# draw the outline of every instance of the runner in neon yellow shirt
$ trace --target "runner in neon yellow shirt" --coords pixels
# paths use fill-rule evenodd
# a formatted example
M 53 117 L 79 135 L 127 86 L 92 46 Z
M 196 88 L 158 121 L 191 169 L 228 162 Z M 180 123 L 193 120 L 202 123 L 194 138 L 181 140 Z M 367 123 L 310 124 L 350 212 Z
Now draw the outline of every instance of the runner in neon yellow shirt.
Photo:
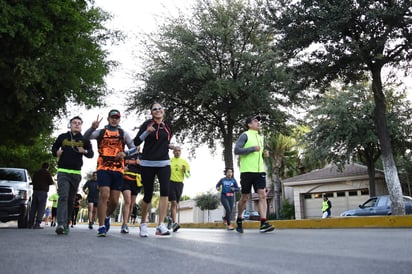
M 183 183 L 184 179 L 190 177 L 190 167 L 187 161 L 180 157 L 181 153 L 181 148 L 178 146 L 174 146 L 173 152 L 174 156 L 171 160 L 171 172 L 169 193 L 170 211 L 171 216 L 168 217 L 168 229 L 173 228 L 173 232 L 175 232 L 181 227 L 178 223 L 176 218 L 177 206 L 180 200 L 183 190 L 184 185 Z

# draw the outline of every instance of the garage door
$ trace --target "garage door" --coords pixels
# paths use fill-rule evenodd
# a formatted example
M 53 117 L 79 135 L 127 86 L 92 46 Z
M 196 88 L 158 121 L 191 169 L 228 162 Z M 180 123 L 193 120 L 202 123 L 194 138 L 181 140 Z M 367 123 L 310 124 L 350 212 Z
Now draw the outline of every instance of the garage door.
M 330 192 L 312 193 L 308 193 L 304 194 L 304 219 L 321 218 L 322 197 L 323 194 L 326 194 L 332 203 L 332 217 L 336 217 L 340 215 L 341 212 L 358 207 L 358 205 L 366 201 L 369 197 L 369 191 L 366 189 L 360 189 L 362 190 L 344 191 Z

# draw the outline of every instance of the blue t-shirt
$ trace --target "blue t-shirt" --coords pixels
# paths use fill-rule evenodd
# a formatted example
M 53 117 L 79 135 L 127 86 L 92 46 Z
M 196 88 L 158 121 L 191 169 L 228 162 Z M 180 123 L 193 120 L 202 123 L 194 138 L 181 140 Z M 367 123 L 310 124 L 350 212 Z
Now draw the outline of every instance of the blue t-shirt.
M 239 188 L 237 182 L 234 178 L 230 178 L 224 177 L 217 183 L 216 187 L 218 190 L 220 186 L 222 186 L 221 193 L 224 194 L 229 193 L 233 193 L 239 191 Z M 233 192 L 232 188 L 233 186 L 234 190 Z

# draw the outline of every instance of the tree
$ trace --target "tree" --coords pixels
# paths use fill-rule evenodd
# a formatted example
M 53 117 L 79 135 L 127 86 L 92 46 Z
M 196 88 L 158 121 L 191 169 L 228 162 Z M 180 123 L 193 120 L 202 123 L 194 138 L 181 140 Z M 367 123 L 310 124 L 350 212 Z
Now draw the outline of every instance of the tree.
M 187 195 L 182 195 L 180 199 L 180 201 L 184 201 L 192 199 L 191 198 L 191 197 Z
M 28 145 L 41 134 L 49 134 L 53 129 L 53 119 L 64 112 L 68 103 L 72 102 L 83 104 L 87 107 L 99 105 L 106 92 L 103 78 L 114 63 L 106 60 L 107 52 L 101 47 L 111 39 L 117 40 L 118 32 L 111 32 L 104 27 L 103 23 L 110 18 L 108 14 L 99 9 L 92 6 L 93 2 L 85 0 L 67 1 L 52 0 L 48 1 L 37 0 L 27 1 L 8 1 L 0 0 L 0 42 L 1 46 L 0 57 L 0 93 L 2 98 L 0 105 L 2 112 L 0 119 L 0 135 L 1 143 L 11 146 L 15 144 L 23 144 Z
M 412 185 L 411 181 L 412 177 L 412 155 L 411 151 L 406 152 L 404 156 L 403 154 L 398 161 L 398 170 L 400 170 L 400 177 L 403 187 L 403 193 L 404 193 L 409 196 L 412 196 Z
M 309 111 L 306 120 L 312 129 L 306 136 L 305 140 L 308 145 L 308 149 L 319 159 L 327 159 L 331 162 L 335 163 L 339 168 L 343 168 L 345 163 L 358 160 L 368 167 L 369 183 L 370 196 L 375 196 L 375 164 L 381 155 L 381 150 L 374 121 L 374 104 L 366 83 L 350 86 L 345 86 L 329 89 L 324 96 L 317 98 L 314 103 L 316 107 Z M 405 99 L 405 94 L 396 94 L 392 91 L 388 91 L 388 122 L 394 151 L 404 151 L 412 146 L 408 140 L 407 140 L 411 133 L 411 116 L 412 110 L 409 106 L 410 103 Z
M 274 194 L 274 205 L 276 217 L 278 220 L 280 217 L 280 210 L 281 204 L 280 193 L 281 189 L 280 172 L 282 165 L 285 166 L 288 155 L 292 154 L 293 148 L 295 145 L 295 140 L 289 136 L 285 136 L 281 134 L 274 134 L 267 139 L 265 146 L 269 152 L 269 156 L 267 160 L 269 169 L 269 175 L 274 175 L 274 182 L 273 186 Z M 296 157 L 293 159 L 297 160 L 297 153 L 293 153 Z M 298 161 L 294 161 L 295 163 Z
M 259 113 L 270 118 L 264 122 L 269 127 L 276 125 L 280 130 L 286 118 L 285 112 L 281 111 L 279 106 L 285 103 L 284 91 L 277 87 L 274 80 L 279 77 L 278 70 L 277 53 L 269 47 L 273 39 L 272 35 L 266 32 L 258 14 L 260 10 L 244 1 L 236 0 L 222 0 L 214 1 L 200 0 L 193 9 L 193 16 L 187 19 L 182 16 L 175 19 L 171 18 L 167 23 L 161 27 L 156 35 L 148 37 L 144 43 L 146 48 L 145 71 L 136 77 L 145 85 L 131 94 L 134 98 L 128 109 L 144 114 L 149 105 L 155 101 L 159 102 L 167 108 L 168 119 L 172 122 L 176 135 L 181 142 L 186 140 L 192 144 L 192 151 L 202 143 L 207 143 L 209 148 L 214 150 L 219 143 L 224 146 L 223 156 L 226 167 L 233 167 L 233 150 L 234 136 L 244 129 L 246 116 Z
M 220 201 L 217 195 L 210 193 L 206 193 L 199 196 L 195 197 L 196 207 L 199 207 L 202 211 L 207 210 L 208 210 L 208 222 L 210 221 L 209 218 L 210 210 L 213 210 L 218 208 Z
M 22 167 L 27 169 L 30 174 L 34 174 L 34 172 L 41 168 L 42 163 L 46 162 L 50 163 L 50 170 L 49 170 L 52 175 L 56 173 L 57 159 L 51 155 L 50 150 L 51 145 L 54 141 L 53 138 L 48 135 L 44 136 L 42 135 L 39 137 L 35 138 L 31 146 L 23 145 L 16 145 L 12 146 L 0 144 L 0 166 L 11 167 Z
M 275 2 L 268 2 L 265 16 L 277 40 L 274 46 L 283 49 L 285 60 L 289 60 L 290 70 L 296 74 L 297 83 L 303 88 L 316 87 L 325 87 L 333 80 L 340 78 L 347 82 L 357 81 L 365 77 L 368 72 L 372 81 L 371 88 L 375 104 L 375 123 L 382 151 L 382 159 L 386 181 L 392 202 L 393 214 L 398 215 L 405 214 L 402 192 L 394 160 L 386 114 L 386 98 L 382 86 L 382 71 L 385 66 L 404 68 L 410 67 L 412 56 L 412 20 L 411 11 L 412 1 L 373 0 L 357 1 L 342 0 L 322 1 L 301 0 L 295 1 L 280 0 Z

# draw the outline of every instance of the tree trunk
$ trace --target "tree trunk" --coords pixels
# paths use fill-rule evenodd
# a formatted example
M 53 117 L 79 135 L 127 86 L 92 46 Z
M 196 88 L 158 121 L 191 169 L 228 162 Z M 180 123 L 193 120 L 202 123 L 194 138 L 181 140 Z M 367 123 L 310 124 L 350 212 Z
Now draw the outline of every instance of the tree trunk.
M 374 162 L 370 161 L 369 160 L 367 167 L 368 171 L 369 183 L 369 193 L 370 197 L 375 196 L 376 196 L 376 191 L 375 174 L 375 166 Z
M 392 215 L 405 215 L 405 208 L 402 195 L 402 191 L 398 175 L 397 168 L 395 164 L 391 142 L 387 126 L 386 113 L 386 101 L 382 86 L 381 77 L 381 65 L 377 65 L 372 68 L 372 88 L 375 104 L 375 123 L 377 128 L 378 136 L 382 150 L 382 158 L 386 182 L 392 203 Z
M 224 151 L 223 149 L 223 154 L 225 165 L 225 167 L 230 167 L 234 168 L 233 153 L 233 127 L 229 125 L 228 124 L 228 128 L 227 133 L 223 134 L 223 145 Z
M 275 209 L 276 219 L 280 219 L 280 209 L 281 205 L 280 200 L 280 186 L 279 171 L 279 167 L 275 167 L 274 170 L 275 176 L 274 189 L 274 193 Z

